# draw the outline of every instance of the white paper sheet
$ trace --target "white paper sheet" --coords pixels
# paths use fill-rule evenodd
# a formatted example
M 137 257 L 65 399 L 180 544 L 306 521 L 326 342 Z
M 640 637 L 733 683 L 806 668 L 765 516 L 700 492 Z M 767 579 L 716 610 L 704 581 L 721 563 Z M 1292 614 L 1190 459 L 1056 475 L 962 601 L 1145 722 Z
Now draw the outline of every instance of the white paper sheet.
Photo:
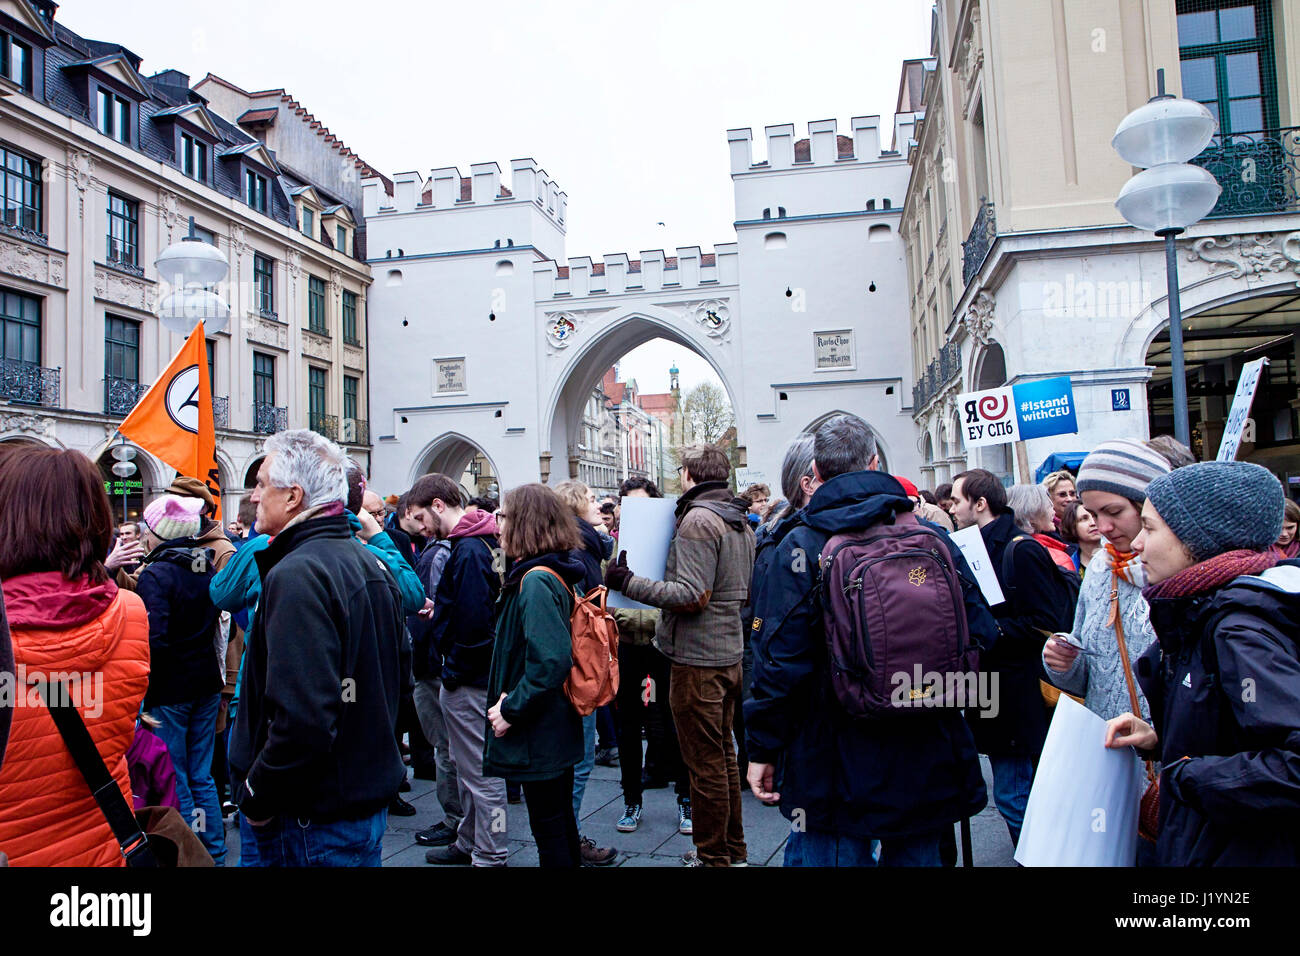
M 978 526 L 973 525 L 964 529 L 948 533 L 953 542 L 959 547 L 978 583 L 987 603 L 991 607 L 1004 603 L 1005 599 L 990 558 Z
M 628 565 L 634 574 L 656 580 L 663 580 L 669 546 L 675 527 L 675 498 L 656 499 L 624 497 L 621 503 L 618 541 L 613 559 L 617 559 L 619 551 L 626 551 Z M 645 605 L 628 598 L 620 592 L 611 590 L 608 594 L 607 605 L 614 608 L 651 609 Z
M 1139 804 L 1145 781 L 1141 764 L 1130 747 L 1113 751 L 1104 747 L 1106 721 L 1062 693 L 1056 708 L 1036 773 L 1015 858 L 1023 866 L 1056 866 L 1133 867 L 1137 849 Z

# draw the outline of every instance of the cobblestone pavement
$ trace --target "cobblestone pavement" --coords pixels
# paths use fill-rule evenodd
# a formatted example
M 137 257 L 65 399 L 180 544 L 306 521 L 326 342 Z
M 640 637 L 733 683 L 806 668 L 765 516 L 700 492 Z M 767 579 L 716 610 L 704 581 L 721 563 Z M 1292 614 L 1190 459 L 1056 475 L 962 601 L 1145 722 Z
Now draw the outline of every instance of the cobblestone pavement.
M 582 832 L 602 847 L 613 846 L 619 850 L 619 857 L 611 866 L 680 866 L 681 855 L 692 848 L 691 838 L 678 833 L 675 795 L 672 788 L 645 790 L 641 823 L 636 833 L 618 833 L 614 826 L 624 810 L 618 769 L 596 766 L 589 780 L 582 809 Z M 412 817 L 390 816 L 383 844 L 384 867 L 429 867 L 425 860 L 426 848 L 415 843 L 414 834 L 444 818 L 431 781 L 411 779 L 412 791 L 401 795 L 420 811 Z M 780 866 L 789 824 L 776 808 L 761 805 L 747 789 L 743 795 L 744 826 L 750 864 Z M 1012 866 L 1012 849 L 1007 830 L 991 799 L 992 783 L 987 760 L 982 760 L 990 804 L 972 821 L 973 856 L 977 866 Z M 508 806 L 509 866 L 536 867 L 537 853 L 529 831 L 526 806 L 521 803 Z M 227 823 L 228 866 L 238 865 L 239 833 L 231 818 Z

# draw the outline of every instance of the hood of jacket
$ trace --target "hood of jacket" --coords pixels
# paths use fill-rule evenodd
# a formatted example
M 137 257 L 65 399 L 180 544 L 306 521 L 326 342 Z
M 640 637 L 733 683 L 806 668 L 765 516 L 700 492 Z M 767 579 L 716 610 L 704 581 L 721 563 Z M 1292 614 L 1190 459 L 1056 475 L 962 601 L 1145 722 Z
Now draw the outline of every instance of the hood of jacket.
M 857 471 L 836 476 L 819 487 L 802 513 L 802 522 L 827 536 L 849 530 L 865 528 L 893 513 L 912 512 L 914 504 L 897 480 L 887 473 L 876 471 Z
M 559 574 L 572 589 L 579 589 L 586 573 L 586 567 L 580 558 L 571 552 L 549 552 L 511 564 L 502 587 L 503 592 L 507 589 L 516 586 L 526 573 L 536 567 L 547 567 Z
M 1278 564 L 1257 575 L 1241 576 L 1228 583 L 1215 596 L 1211 608 L 1229 605 L 1249 611 L 1274 622 L 1284 632 L 1300 635 L 1300 560 L 1292 560 Z
M 734 498 L 727 483 L 723 481 L 698 483 L 679 498 L 676 505 L 675 514 L 679 524 L 684 515 L 693 507 L 703 507 L 715 513 L 727 523 L 737 528 L 748 528 L 747 511 L 748 502 L 743 499 Z
M 63 630 L 78 627 L 96 619 L 106 611 L 117 594 L 118 586 L 111 580 L 98 584 L 93 584 L 87 576 L 71 581 L 65 579 L 61 572 L 53 571 L 19 575 L 2 582 L 3 595 L 10 626 L 40 629 Z
M 448 539 L 461 538 L 475 536 L 496 536 L 499 532 L 494 515 L 490 512 L 479 510 L 466 513 L 448 535 Z

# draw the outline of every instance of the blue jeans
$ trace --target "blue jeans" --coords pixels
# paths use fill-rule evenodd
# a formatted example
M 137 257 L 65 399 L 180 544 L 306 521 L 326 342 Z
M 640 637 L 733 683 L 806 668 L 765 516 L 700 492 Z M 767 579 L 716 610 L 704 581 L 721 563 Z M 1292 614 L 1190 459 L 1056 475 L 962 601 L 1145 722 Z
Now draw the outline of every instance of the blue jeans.
M 595 765 L 596 725 L 597 718 L 595 711 L 592 714 L 582 718 L 584 741 L 584 757 L 574 770 L 573 803 L 573 811 L 580 830 L 582 825 L 580 811 L 588 779 Z
M 789 867 L 940 867 L 939 831 L 875 841 L 871 839 L 813 831 L 791 832 L 785 851 L 783 865 Z M 879 861 L 874 852 L 879 845 Z
M 240 849 L 240 856 L 238 864 L 241 867 L 256 867 L 261 865 L 255 828 L 251 826 L 242 812 L 237 814 L 239 825 Z
M 218 867 L 225 864 L 225 830 L 218 793 L 211 771 L 215 742 L 215 728 L 219 709 L 220 693 L 185 703 L 153 706 L 149 711 L 160 723 L 155 732 L 165 743 L 172 760 L 181 815 L 197 834 Z
M 286 816 L 277 816 L 263 826 L 252 828 L 258 847 L 258 866 L 269 867 L 381 867 L 382 838 L 386 828 L 387 808 L 371 816 L 357 820 L 346 820 L 327 823 L 315 823 Z
M 994 783 L 994 800 L 1007 825 L 1014 847 L 1018 842 L 1034 774 L 1034 766 L 1031 758 L 1016 756 L 989 756 Z

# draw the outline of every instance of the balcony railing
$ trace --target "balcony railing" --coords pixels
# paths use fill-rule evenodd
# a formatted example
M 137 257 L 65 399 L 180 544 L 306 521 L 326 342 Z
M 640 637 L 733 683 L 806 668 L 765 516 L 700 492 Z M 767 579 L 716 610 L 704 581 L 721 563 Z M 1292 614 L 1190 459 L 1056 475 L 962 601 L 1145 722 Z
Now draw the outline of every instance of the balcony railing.
M 213 412 L 214 428 L 229 428 L 229 398 L 224 396 L 213 396 L 212 400 L 213 406 Z
M 913 389 L 913 412 L 921 409 L 950 383 L 961 375 L 961 351 L 958 343 L 948 343 L 941 348 L 937 359 L 931 361 Z
M 368 421 L 355 418 L 342 418 L 342 442 L 351 445 L 370 445 Z
M 12 208 L 3 210 L 3 218 L 0 218 L 0 232 L 23 239 L 28 242 L 42 246 L 48 246 L 48 239 L 46 235 L 40 232 L 38 227 L 39 217 L 37 210 Z
M 332 441 L 338 441 L 338 417 L 321 413 L 309 413 L 309 428 Z
M 61 394 L 61 370 L 42 367 L 33 363 L 10 360 L 0 360 L 0 398 L 11 402 L 55 408 L 59 407 Z
M 1275 130 L 1215 135 L 1207 149 L 1191 162 L 1208 170 L 1222 186 L 1222 194 L 1208 217 L 1214 218 L 1300 211 L 1300 128 L 1282 128 Z
M 254 403 L 254 426 L 253 431 L 258 434 L 273 434 L 288 429 L 287 407 L 280 407 L 262 403 Z
M 994 205 L 985 198 L 981 197 L 980 208 L 967 239 L 962 243 L 963 251 L 963 285 L 969 284 L 971 278 L 982 266 L 997 235 Z
M 105 378 L 105 413 L 111 416 L 125 416 L 130 412 L 149 389 L 149 384 L 113 378 Z

